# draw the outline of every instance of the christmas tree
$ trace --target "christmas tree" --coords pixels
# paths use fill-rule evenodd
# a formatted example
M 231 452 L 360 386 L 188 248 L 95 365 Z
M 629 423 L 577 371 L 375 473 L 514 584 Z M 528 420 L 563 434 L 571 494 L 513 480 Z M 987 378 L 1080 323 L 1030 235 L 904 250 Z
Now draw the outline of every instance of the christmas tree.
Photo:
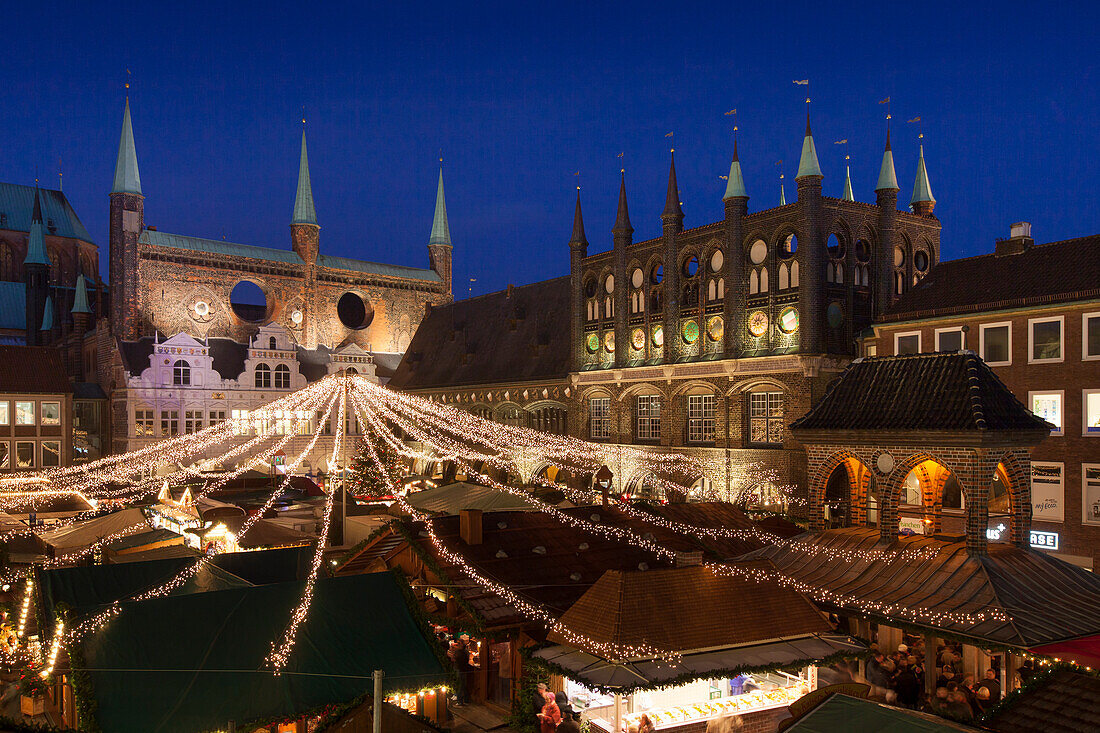
M 395 449 L 383 440 L 374 440 L 368 445 L 369 438 L 359 440 L 356 455 L 352 462 L 348 483 L 350 492 L 355 495 L 376 498 L 392 495 L 393 488 L 400 480 L 405 472 L 401 457 Z M 381 471 L 375 459 L 376 454 L 382 465 Z

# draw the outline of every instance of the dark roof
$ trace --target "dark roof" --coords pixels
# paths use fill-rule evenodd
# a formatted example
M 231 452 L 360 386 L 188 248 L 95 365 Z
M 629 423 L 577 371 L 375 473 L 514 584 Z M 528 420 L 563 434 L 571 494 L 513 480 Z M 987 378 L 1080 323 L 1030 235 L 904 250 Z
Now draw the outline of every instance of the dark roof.
M 39 189 L 43 220 L 46 226 L 44 233 L 53 236 L 73 238 L 93 243 L 91 236 L 61 190 Z M 6 224 L 0 225 L 0 229 L 29 233 L 34 203 L 35 186 L 10 183 L 0 183 L 0 214 L 6 214 Z M 51 221 L 54 228 L 50 229 Z
M 73 384 L 74 394 L 74 399 L 85 400 L 107 400 L 107 395 L 99 384 L 92 382 L 76 382 Z
M 228 720 L 247 730 L 249 721 L 295 718 L 329 705 L 351 702 L 370 689 L 373 670 L 384 669 L 383 691 L 412 691 L 448 682 L 431 638 L 410 611 L 401 581 L 390 572 L 342 578 L 320 578 L 316 583 L 309 613 L 299 628 L 284 674 L 276 675 L 264 666 L 267 654 L 283 639 L 290 617 L 305 591 L 304 582 L 280 583 L 123 603 L 119 617 L 95 634 L 84 636 L 81 645 L 98 727 L 106 731 L 180 733 L 223 728 Z
M 5 282 L 0 282 L 0 329 L 5 329 L 25 331 L 26 327 L 26 295 L 25 284 L 21 282 Z
M 959 731 L 976 731 L 980 729 L 954 722 L 926 713 L 890 706 L 870 700 L 861 699 L 842 694 L 833 694 L 785 729 L 786 733 L 834 733 L 838 731 L 889 731 L 893 733 L 953 733 Z
M 1077 733 L 1100 730 L 1100 679 L 1096 675 L 1080 673 L 1069 669 L 1058 669 L 1029 684 L 1012 699 L 1008 700 L 995 710 L 985 722 L 990 729 L 1007 733 Z
M 830 385 L 824 397 L 803 416 L 791 424 L 792 430 L 903 431 L 1035 431 L 1045 436 L 1054 427 L 1027 410 L 989 367 L 973 351 L 855 359 Z
M 50 347 L 0 346 L 0 393 L 22 393 L 65 394 L 72 393 L 73 389 L 66 371 L 60 350 Z
M 312 351 L 296 345 L 297 358 L 299 365 L 299 370 L 309 382 L 317 381 L 328 374 L 328 366 L 331 360 L 332 350 L 322 345 Z
M 561 277 L 472 298 L 433 308 L 421 323 L 410 345 L 389 384 L 395 388 L 412 389 L 509 382 L 563 379 L 568 375 L 571 355 L 569 277 Z
M 992 310 L 1097 297 L 1100 293 L 1100 234 L 1075 239 L 1026 247 L 1017 254 L 990 254 L 941 262 L 918 284 L 902 296 L 887 310 L 882 320 L 895 321 L 985 310 Z
M 969 556 L 964 540 L 924 536 L 900 537 L 885 548 L 876 547 L 880 531 L 872 528 L 848 528 L 813 533 L 802 540 L 823 549 L 809 553 L 799 545 L 769 546 L 750 555 L 771 559 L 780 571 L 801 581 L 843 596 L 898 609 L 889 615 L 854 606 L 848 609 L 1009 646 L 1026 649 L 1057 641 L 1093 635 L 1100 632 L 1100 577 L 1044 553 L 1004 543 L 989 543 L 987 556 Z M 1000 612 L 1007 620 L 994 618 L 976 623 L 943 619 L 932 625 L 903 612 L 919 608 L 957 614 Z M 868 552 L 883 549 L 887 559 L 868 558 Z M 907 553 L 927 553 L 931 558 L 913 557 Z

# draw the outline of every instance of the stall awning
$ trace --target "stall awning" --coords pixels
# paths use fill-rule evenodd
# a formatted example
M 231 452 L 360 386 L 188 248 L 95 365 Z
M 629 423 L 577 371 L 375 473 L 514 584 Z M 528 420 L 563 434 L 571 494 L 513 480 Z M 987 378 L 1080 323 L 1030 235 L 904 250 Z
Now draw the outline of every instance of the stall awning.
M 565 669 L 575 681 L 592 688 L 629 690 L 661 687 L 676 679 L 718 677 L 744 672 L 791 668 L 807 665 L 843 653 L 857 655 L 867 649 L 863 644 L 849 636 L 820 634 L 682 655 L 674 664 L 658 660 L 643 660 L 624 663 L 614 663 L 570 646 L 556 645 L 538 650 L 533 655 L 550 664 Z
M 1066 661 L 1071 661 L 1081 666 L 1096 668 L 1100 668 L 1100 635 L 1095 635 L 1084 638 L 1032 647 L 1029 651 L 1033 653 Z

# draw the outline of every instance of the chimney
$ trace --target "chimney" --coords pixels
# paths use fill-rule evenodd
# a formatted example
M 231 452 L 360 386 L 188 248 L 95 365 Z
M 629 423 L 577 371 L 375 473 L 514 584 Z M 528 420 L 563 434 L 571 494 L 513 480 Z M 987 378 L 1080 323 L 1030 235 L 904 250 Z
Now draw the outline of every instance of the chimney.
M 702 550 L 696 551 L 677 551 L 675 554 L 675 567 L 684 567 L 697 566 L 702 564 Z
M 468 546 L 481 545 L 483 540 L 482 523 L 482 511 L 478 509 L 462 509 L 459 514 L 460 524 L 460 537 Z
M 996 241 L 995 254 L 999 256 L 1014 255 L 1022 253 L 1034 245 L 1034 240 L 1031 236 L 1031 224 L 1027 222 L 1018 222 L 1010 225 L 1010 238 Z

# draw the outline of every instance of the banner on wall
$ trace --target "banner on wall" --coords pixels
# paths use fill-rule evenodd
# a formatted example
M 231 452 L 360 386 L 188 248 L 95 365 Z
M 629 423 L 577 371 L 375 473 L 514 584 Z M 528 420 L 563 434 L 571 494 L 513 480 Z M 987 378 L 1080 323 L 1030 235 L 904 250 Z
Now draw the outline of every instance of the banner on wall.
M 1033 506 L 1033 520 L 1064 522 L 1064 480 L 1063 471 L 1064 463 L 1038 462 L 1032 461 L 1031 466 L 1031 494 Z

